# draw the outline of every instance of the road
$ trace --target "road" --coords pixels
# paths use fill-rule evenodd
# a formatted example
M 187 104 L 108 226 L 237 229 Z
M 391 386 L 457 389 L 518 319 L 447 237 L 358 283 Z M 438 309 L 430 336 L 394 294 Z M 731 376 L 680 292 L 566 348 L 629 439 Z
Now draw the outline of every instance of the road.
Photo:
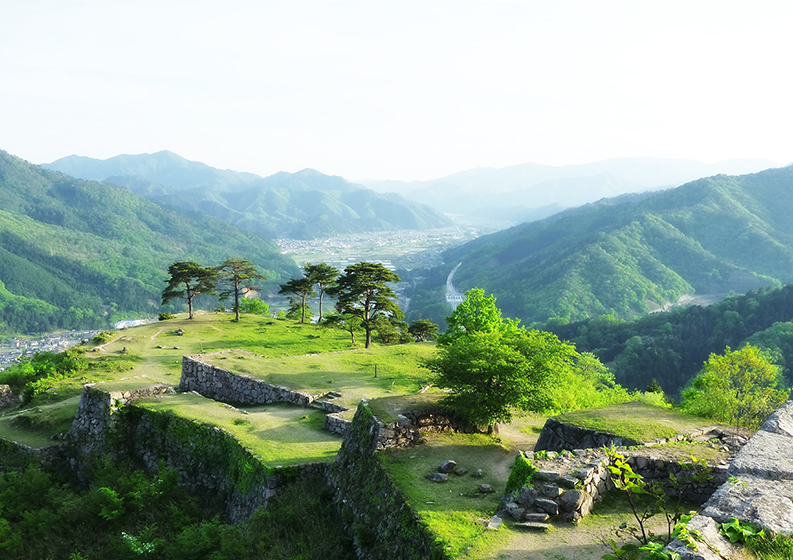
M 453 280 L 454 275 L 462 264 L 462 263 L 457 264 L 449 274 L 446 283 L 446 301 L 451 304 L 453 311 L 464 299 L 464 295 L 460 294 L 454 287 Z

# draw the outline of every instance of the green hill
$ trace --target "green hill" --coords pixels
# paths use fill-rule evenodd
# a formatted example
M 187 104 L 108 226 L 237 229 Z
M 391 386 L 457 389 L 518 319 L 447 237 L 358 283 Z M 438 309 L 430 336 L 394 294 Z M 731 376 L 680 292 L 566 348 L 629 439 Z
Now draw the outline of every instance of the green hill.
M 451 226 L 451 221 L 428 206 L 404 198 L 395 194 L 380 194 L 336 176 L 329 176 L 312 169 L 306 169 L 296 173 L 280 172 L 264 178 L 253 174 L 212 168 L 202 163 L 190 161 L 170 152 L 165 151 L 154 154 L 125 155 L 103 160 L 74 156 L 60 159 L 43 167 L 64 172 L 76 177 L 99 180 L 125 187 L 166 207 L 186 208 L 203 212 L 247 230 L 269 237 L 278 238 L 309 239 L 356 233 L 402 230 L 419 230 Z
M 458 263 L 462 263 L 453 280 L 459 292 L 475 286 L 495 294 L 505 314 L 531 323 L 550 319 L 577 320 L 604 314 L 626 317 L 661 308 L 685 294 L 720 297 L 732 292 L 741 293 L 762 286 L 776 286 L 793 281 L 793 168 L 780 168 L 742 176 L 717 176 L 701 179 L 674 189 L 602 200 L 537 222 L 528 223 L 475 240 L 443 254 L 447 267 L 428 275 L 435 283 L 424 286 L 424 292 L 439 288 L 438 282 Z
M 80 180 L 30 164 L 0 150 L 0 323 L 0 330 L 20 332 L 40 332 L 60 328 L 99 327 L 129 315 L 157 313 L 168 265 L 178 260 L 194 260 L 212 266 L 226 259 L 239 257 L 252 261 L 271 282 L 277 283 L 297 272 L 292 262 L 281 255 L 276 245 L 270 240 L 242 231 L 202 214 L 167 210 L 125 189 L 102 183 Z

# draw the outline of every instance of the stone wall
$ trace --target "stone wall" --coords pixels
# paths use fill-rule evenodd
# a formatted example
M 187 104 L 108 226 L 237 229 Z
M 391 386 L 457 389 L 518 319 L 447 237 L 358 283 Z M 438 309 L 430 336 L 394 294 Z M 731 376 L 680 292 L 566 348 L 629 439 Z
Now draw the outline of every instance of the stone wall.
M 328 412 L 339 412 L 347 409 L 336 404 L 317 400 L 317 396 L 270 384 L 246 375 L 236 374 L 201 361 L 198 356 L 183 356 L 180 386 L 179 391 L 194 391 L 208 398 L 231 404 L 265 404 L 279 402 L 286 402 L 301 406 L 314 405 Z
M 365 402 L 360 402 L 332 470 L 331 482 L 336 491 L 334 501 L 348 530 L 353 536 L 360 560 L 445 560 L 449 558 L 440 545 L 435 545 L 435 538 L 418 518 L 401 491 L 390 478 L 375 454 L 380 442 L 383 425 L 372 413 Z
M 269 499 L 283 482 L 307 472 L 320 474 L 327 479 L 330 467 L 326 464 L 313 464 L 275 469 L 268 469 L 232 436 L 224 430 L 170 414 L 152 411 L 135 405 L 134 401 L 140 398 L 172 393 L 174 389 L 166 384 L 130 391 L 108 392 L 97 386 L 85 386 L 72 428 L 67 435 L 65 451 L 72 474 L 77 481 L 84 483 L 90 480 L 96 460 L 105 456 L 115 459 L 131 460 L 142 468 L 156 472 L 162 465 L 179 471 L 181 485 L 188 486 L 225 510 L 229 520 L 234 523 L 246 520 L 256 509 L 266 506 Z
M 667 442 L 701 438 L 705 436 L 712 437 L 722 437 L 724 434 L 715 428 L 710 427 L 684 434 L 679 434 L 671 438 L 658 439 L 651 442 L 643 442 L 629 438 L 622 437 L 609 433 L 564 423 L 554 418 L 548 418 L 535 446 L 535 451 L 545 450 L 550 451 L 556 451 L 599 448 L 612 446 L 616 447 L 644 445 L 648 443 L 653 444 L 662 444 Z
M 556 516 L 565 521 L 578 522 L 589 513 L 593 505 L 601 500 L 604 494 L 614 489 L 608 468 L 611 463 L 607 455 L 600 450 L 579 450 L 574 453 L 556 455 L 540 462 L 540 470 L 534 474 L 531 485 L 523 487 L 517 492 L 505 494 L 502 498 L 502 507 L 500 513 L 520 522 L 528 521 L 543 522 Z M 658 481 L 667 495 L 677 496 L 678 492 L 669 482 L 669 475 L 674 474 L 678 480 L 685 480 L 687 470 L 676 460 L 654 457 L 649 450 L 621 451 L 634 472 L 641 475 L 647 482 Z M 684 486 L 683 497 L 700 502 L 706 501 L 727 478 L 727 468 L 715 466 L 712 480 L 701 483 L 693 482 Z

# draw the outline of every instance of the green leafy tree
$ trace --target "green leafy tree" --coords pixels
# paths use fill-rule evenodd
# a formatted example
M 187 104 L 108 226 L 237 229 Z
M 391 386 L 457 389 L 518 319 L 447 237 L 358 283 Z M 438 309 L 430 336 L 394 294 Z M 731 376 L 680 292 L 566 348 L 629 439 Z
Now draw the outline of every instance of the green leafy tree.
M 573 346 L 562 342 L 551 333 L 516 328 L 498 332 L 473 332 L 439 348 L 439 357 L 423 361 L 423 366 L 437 374 L 436 386 L 451 389 L 452 393 L 442 401 L 457 414 L 475 425 L 487 425 L 489 433 L 497 429 L 497 423 L 510 421 L 514 410 L 544 411 L 553 406 L 551 395 L 554 384 L 563 370 L 570 367 L 576 354 Z
M 778 368 L 765 358 L 757 347 L 748 345 L 736 352 L 727 347 L 723 355 L 711 354 L 700 373 L 694 378 L 691 386 L 683 391 L 683 399 L 681 406 L 685 411 L 725 423 L 751 428 L 759 426 L 766 417 L 786 400 L 789 391 L 781 389 Z
M 436 337 L 438 332 L 438 325 L 427 319 L 419 319 L 410 324 L 408 330 L 409 334 L 414 337 L 416 342 L 422 342 Z
M 216 268 L 218 280 L 225 284 L 226 288 L 220 292 L 219 297 L 221 301 L 233 296 L 234 300 L 235 321 L 240 321 L 240 299 L 256 287 L 251 283 L 256 280 L 265 279 L 267 278 L 258 272 L 256 266 L 249 261 L 236 258 L 224 261 L 221 265 Z
M 466 292 L 466 299 L 460 303 L 450 316 L 446 318 L 447 328 L 445 332 L 438 337 L 438 342 L 443 345 L 452 343 L 467 335 L 474 333 L 497 333 L 517 329 L 519 321 L 515 320 L 502 318 L 501 311 L 496 305 L 496 298 L 492 295 L 485 295 L 484 290 L 474 287 Z
M 351 344 L 355 346 L 355 333 L 362 331 L 362 319 L 357 315 L 341 313 L 332 313 L 327 315 L 321 325 L 330 328 L 336 328 L 346 331 L 351 337 Z
M 396 301 L 397 297 L 394 291 L 387 284 L 400 281 L 399 276 L 379 263 L 361 262 L 347 267 L 339 278 L 337 286 L 328 290 L 329 294 L 334 295 L 337 299 L 336 309 L 342 314 L 357 316 L 365 332 L 365 347 L 370 348 L 373 333 L 376 329 L 379 320 L 383 318 L 393 318 L 398 319 L 404 316 Z
M 336 285 L 340 270 L 324 262 L 316 264 L 306 263 L 304 266 L 305 275 L 307 279 L 319 288 L 319 309 L 318 322 L 321 322 L 323 317 L 323 299 L 326 292 L 329 288 L 333 288 Z
M 306 308 L 307 304 L 306 302 L 307 298 L 317 295 L 313 290 L 314 283 L 307 277 L 292 279 L 280 286 L 279 293 L 288 296 L 292 305 L 289 312 L 293 315 L 299 314 L 301 323 L 304 323 L 307 315 Z
M 217 273 L 216 269 L 204 267 L 193 261 L 176 262 L 169 267 L 168 272 L 170 276 L 168 283 L 162 295 L 162 304 L 164 305 L 169 301 L 176 298 L 184 299 L 188 304 L 189 319 L 193 319 L 193 300 L 199 293 L 215 295 Z
M 269 305 L 261 300 L 261 299 L 253 297 L 254 298 L 243 298 L 240 302 L 240 312 L 242 313 L 260 315 L 266 315 L 269 311 Z

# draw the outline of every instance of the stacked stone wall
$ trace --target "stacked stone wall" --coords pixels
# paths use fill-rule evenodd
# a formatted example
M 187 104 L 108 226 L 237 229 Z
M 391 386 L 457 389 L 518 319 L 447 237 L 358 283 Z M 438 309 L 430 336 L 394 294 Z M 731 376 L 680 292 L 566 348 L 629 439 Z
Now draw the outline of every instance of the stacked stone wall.
M 181 392 L 194 391 L 208 398 L 232 404 L 266 404 L 278 402 L 285 402 L 301 406 L 307 406 L 315 401 L 315 396 L 279 386 L 270 384 L 246 375 L 236 374 L 209 364 L 200 361 L 197 356 L 183 356 L 182 371 L 179 388 Z
M 365 402 L 359 405 L 332 470 L 331 483 L 335 490 L 334 502 L 339 511 L 347 529 L 353 536 L 359 560 L 446 560 L 448 556 L 410 506 L 401 490 L 391 479 L 375 455 L 379 446 L 383 424 L 372 413 Z
M 12 391 L 10 385 L 0 385 L 0 410 L 17 404 L 20 401 Z

